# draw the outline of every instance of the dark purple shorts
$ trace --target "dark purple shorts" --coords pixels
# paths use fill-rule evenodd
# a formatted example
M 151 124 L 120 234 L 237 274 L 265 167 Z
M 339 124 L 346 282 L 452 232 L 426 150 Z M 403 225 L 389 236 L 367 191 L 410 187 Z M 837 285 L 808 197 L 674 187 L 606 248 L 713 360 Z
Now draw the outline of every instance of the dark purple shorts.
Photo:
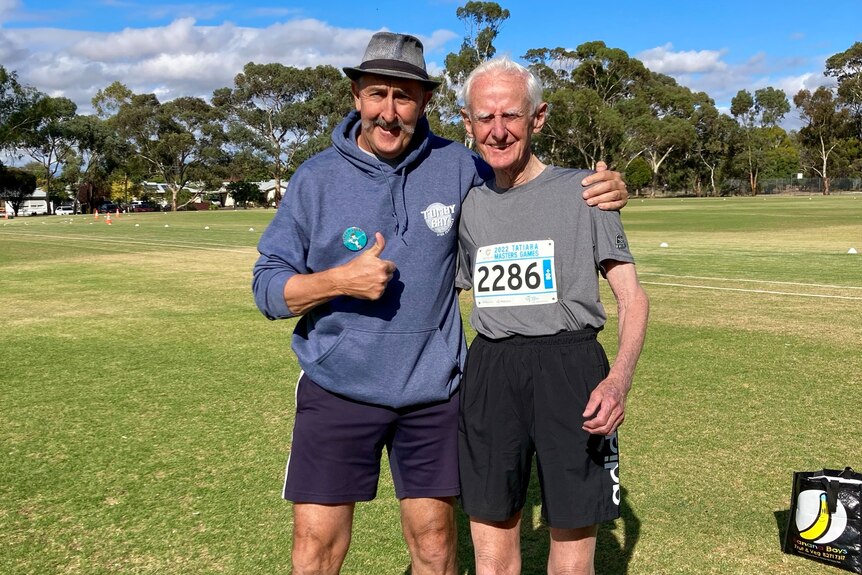
M 382 450 L 387 449 L 396 495 L 399 499 L 458 496 L 459 482 L 457 453 L 459 400 L 457 393 L 447 401 L 407 408 L 397 409 L 352 401 L 323 389 L 303 373 L 297 385 L 296 412 L 291 450 L 287 466 L 283 497 L 292 502 L 330 504 L 372 500 L 376 496 Z

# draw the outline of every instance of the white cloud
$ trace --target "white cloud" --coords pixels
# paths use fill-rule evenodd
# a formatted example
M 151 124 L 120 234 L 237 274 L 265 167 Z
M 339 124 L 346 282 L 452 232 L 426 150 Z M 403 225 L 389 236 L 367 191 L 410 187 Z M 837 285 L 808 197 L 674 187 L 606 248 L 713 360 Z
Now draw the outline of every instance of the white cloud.
M 20 4 L 20 0 L 0 0 L 0 14 L 16 9 Z
M 829 85 L 829 79 L 822 76 L 823 62 L 819 63 L 819 71 L 799 73 L 798 69 L 811 68 L 811 60 L 797 58 L 773 59 L 762 51 L 739 63 L 726 62 L 727 50 L 673 51 L 671 43 L 642 52 L 637 56 L 651 70 L 672 76 L 681 84 L 695 91 L 708 93 L 720 109 L 728 109 L 731 100 L 739 90 L 745 89 L 751 92 L 768 86 L 783 89 L 790 100 L 801 88 L 814 89 L 821 85 Z
M 813 90 L 820 86 L 834 85 L 834 80 L 823 75 L 825 57 L 817 63 L 810 59 L 794 58 L 775 59 L 762 52 L 755 54 L 745 61 L 738 63 L 730 63 L 725 60 L 728 54 L 727 50 L 673 51 L 671 43 L 642 52 L 636 56 L 651 70 L 673 76 L 680 84 L 698 92 L 706 92 L 714 100 L 719 111 L 729 114 L 731 100 L 739 90 L 747 90 L 752 93 L 761 88 L 772 87 L 784 90 L 792 107 L 782 124 L 787 129 L 798 129 L 801 124 L 792 103 L 793 96 L 802 89 Z
M 203 40 L 203 35 L 195 29 L 195 21 L 189 17 L 172 22 L 167 27 L 135 29 L 128 28 L 116 33 L 90 35 L 69 48 L 70 52 L 89 60 L 106 62 L 124 60 L 131 58 L 146 58 L 157 54 L 181 52 Z
M 12 15 L 17 11 L 20 5 L 20 0 L 0 0 L 0 24 L 9 20 Z
M 726 50 L 676 51 L 672 50 L 673 45 L 669 43 L 662 46 L 650 49 L 640 53 L 636 56 L 651 70 L 660 73 L 671 75 L 714 72 L 726 70 L 727 66 L 721 59 Z
M 0 29 L 0 59 L 8 69 L 18 71 L 20 81 L 52 95 L 61 95 L 74 99 L 83 113 L 90 111 L 90 100 L 96 91 L 118 80 L 137 93 L 157 93 L 162 101 L 181 96 L 199 96 L 208 98 L 216 88 L 232 85 L 234 77 L 247 62 L 265 63 L 277 62 L 296 67 L 308 67 L 327 64 L 339 67 L 358 65 L 370 37 L 376 30 L 338 28 L 315 19 L 295 19 L 261 28 L 242 27 L 229 23 L 213 26 L 200 26 L 191 18 L 180 18 L 167 25 L 147 28 L 131 28 L 109 33 L 72 31 L 54 28 Z M 430 73 L 439 72 L 446 42 L 458 36 L 449 30 L 436 30 L 429 36 L 422 36 Z

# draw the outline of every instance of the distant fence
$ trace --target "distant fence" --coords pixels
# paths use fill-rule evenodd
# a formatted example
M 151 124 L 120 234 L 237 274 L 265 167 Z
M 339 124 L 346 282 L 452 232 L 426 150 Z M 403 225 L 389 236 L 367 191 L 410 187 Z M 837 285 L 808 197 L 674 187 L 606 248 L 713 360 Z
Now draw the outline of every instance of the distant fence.
M 822 194 L 823 181 L 819 178 L 805 178 L 801 179 L 791 178 L 779 178 L 777 179 L 763 179 L 758 182 L 758 193 L 767 194 L 791 194 L 795 193 L 804 194 Z M 862 191 L 862 178 L 830 178 L 830 193 L 857 191 Z M 747 182 L 743 181 L 740 193 L 749 193 Z
M 782 194 L 814 195 L 822 193 L 822 180 L 818 178 L 779 178 L 775 179 L 759 179 L 757 195 Z M 630 190 L 630 194 L 634 195 L 656 197 L 702 196 L 707 197 L 713 196 L 710 186 L 703 186 L 699 194 L 695 190 L 689 189 L 672 190 L 667 188 L 655 190 L 646 189 L 640 190 L 639 194 Z M 742 196 L 751 195 L 748 179 L 727 179 L 722 181 L 718 190 L 718 196 Z M 830 193 L 836 194 L 845 193 L 862 193 L 862 178 L 830 178 Z

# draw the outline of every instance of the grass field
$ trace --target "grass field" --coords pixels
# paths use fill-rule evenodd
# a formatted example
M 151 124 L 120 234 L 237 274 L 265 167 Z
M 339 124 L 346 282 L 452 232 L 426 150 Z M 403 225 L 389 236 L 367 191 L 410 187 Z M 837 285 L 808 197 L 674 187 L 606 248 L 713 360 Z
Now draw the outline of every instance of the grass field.
M 299 369 L 287 345 L 293 322 L 267 322 L 253 305 L 249 278 L 258 237 L 272 216 L 271 210 L 122 215 L 109 226 L 88 216 L 0 219 L 0 574 L 121 574 L 276 573 L 289 571 L 291 514 L 280 493 L 292 422 L 293 388 Z M 780 553 L 793 471 L 850 465 L 862 469 L 859 415 L 862 404 L 862 254 L 847 254 L 851 246 L 862 252 L 862 197 L 631 200 L 623 215 L 641 278 L 652 300 L 650 328 L 622 431 L 623 519 L 600 530 L 597 569 L 599 574 L 826 574 L 840 571 Z M 353 543 L 343 572 L 351 574 L 403 574 L 408 565 L 390 479 L 384 472 L 377 501 L 358 506 Z M 524 522 L 524 574 L 543 574 L 547 533 L 538 522 L 538 493 L 533 489 Z M 474 572 L 465 521 L 459 516 L 461 572 Z M 603 291 L 611 319 L 602 339 L 611 357 L 615 350 L 615 311 L 609 291 Z

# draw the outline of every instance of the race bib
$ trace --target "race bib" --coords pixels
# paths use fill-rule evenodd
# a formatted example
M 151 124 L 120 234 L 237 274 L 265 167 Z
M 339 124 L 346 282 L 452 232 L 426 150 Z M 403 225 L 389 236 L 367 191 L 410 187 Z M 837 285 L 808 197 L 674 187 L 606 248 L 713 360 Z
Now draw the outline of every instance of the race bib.
M 557 286 L 554 268 L 554 240 L 541 240 L 491 245 L 478 248 L 473 273 L 474 302 L 479 307 L 521 306 L 553 303 L 557 302 Z

